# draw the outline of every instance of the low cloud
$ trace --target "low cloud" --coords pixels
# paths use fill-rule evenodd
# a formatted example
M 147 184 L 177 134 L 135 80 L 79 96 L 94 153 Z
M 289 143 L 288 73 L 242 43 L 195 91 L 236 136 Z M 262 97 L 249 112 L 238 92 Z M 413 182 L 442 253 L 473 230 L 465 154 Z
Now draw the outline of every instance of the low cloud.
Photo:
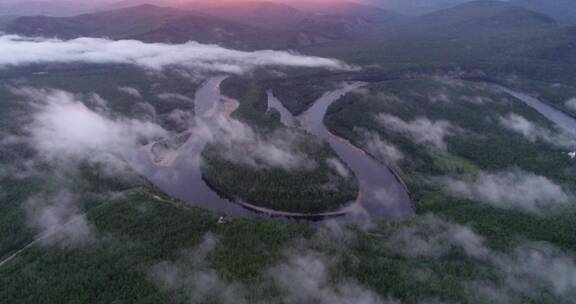
M 147 141 L 165 136 L 168 132 L 152 122 L 124 118 L 110 113 L 106 101 L 96 94 L 74 94 L 60 90 L 24 87 L 10 89 L 26 105 L 27 115 L 21 118 L 21 133 L 1 142 L 2 148 L 10 149 L 9 145 L 24 145 L 30 148 L 30 154 L 11 164 L 7 164 L 4 168 L 7 172 L 2 173 L 14 178 L 32 178 L 48 181 L 40 186 L 42 190 L 31 193 L 27 202 L 22 206 L 26 212 L 27 224 L 38 233 L 38 241 L 48 245 L 58 245 L 73 246 L 84 244 L 95 239 L 96 230 L 89 222 L 83 212 L 82 202 L 101 202 L 108 198 L 107 186 L 85 180 L 85 171 L 80 169 L 89 165 L 92 172 L 101 179 L 113 177 L 117 187 L 121 188 L 129 181 L 133 182 L 134 175 L 127 163 L 137 156 L 139 146 Z M 81 195 L 76 193 L 79 186 L 83 190 Z
M 554 294 L 563 298 L 573 300 L 576 295 L 576 262 L 573 257 L 552 246 L 543 244 L 527 244 L 518 247 L 510 257 L 499 259 L 497 264 L 507 275 L 508 286 L 521 292 L 526 292 L 536 295 L 538 288 L 534 289 L 535 282 L 541 283 L 545 290 L 550 290 Z
M 335 158 L 331 158 L 326 161 L 329 167 L 331 168 L 341 176 L 345 178 L 346 178 L 350 177 L 351 173 L 349 170 L 339 159 Z
M 292 130 L 281 129 L 265 136 L 257 132 L 247 124 L 229 117 L 224 113 L 216 113 L 207 119 L 198 118 L 194 121 L 193 126 L 189 131 L 190 136 L 183 149 L 178 153 L 188 155 L 206 143 L 216 144 L 218 156 L 228 161 L 252 167 L 257 169 L 270 168 L 278 168 L 286 170 L 310 170 L 316 168 L 318 164 L 297 148 L 307 139 L 301 134 Z M 196 158 L 192 161 L 200 160 Z
M 361 88 L 356 88 L 353 92 L 358 95 L 362 95 L 362 98 L 369 98 L 379 101 L 377 102 L 391 103 L 395 103 L 399 104 L 405 102 L 400 97 L 394 94 L 392 94 L 388 92 L 383 92 L 379 91 L 375 92 L 370 90 L 370 89 L 363 87 L 359 87 Z
M 363 220 L 352 226 L 336 220 L 330 220 L 321 223 L 312 237 L 295 240 L 287 244 L 282 259 L 273 266 L 265 270 L 265 277 L 280 294 L 273 303 L 289 303 L 350 304 L 354 303 L 367 304 L 393 304 L 400 302 L 386 295 L 379 294 L 354 279 L 343 275 L 341 271 L 342 264 L 350 257 L 351 249 L 358 245 L 358 233 L 370 231 L 375 227 L 373 222 L 369 220 Z M 330 255 L 325 254 L 328 251 Z
M 270 167 L 281 168 L 287 170 L 307 170 L 314 169 L 317 165 L 314 161 L 298 149 L 299 144 L 305 140 L 302 135 L 290 130 L 280 130 L 271 135 L 264 138 L 253 130 L 250 126 L 235 120 L 219 119 L 220 124 L 214 141 L 219 144 L 223 144 L 226 148 L 220 155 L 230 161 L 247 165 L 257 168 Z
M 484 96 L 463 96 L 462 95 L 461 100 L 474 104 L 476 104 L 480 105 L 494 102 L 494 100 L 492 98 Z
M 409 122 L 405 121 L 398 117 L 384 113 L 382 113 L 376 116 L 377 121 L 385 127 L 397 132 L 408 136 L 418 144 L 428 144 L 439 150 L 446 150 L 447 146 L 445 139 L 447 137 L 454 134 L 457 130 L 457 128 L 447 121 L 442 120 L 436 121 L 432 121 L 425 117 L 421 117 Z
M 182 101 L 192 103 L 194 102 L 194 99 L 184 95 L 176 93 L 161 93 L 157 95 L 158 98 L 165 101 L 173 101 L 178 102 Z
M 468 286 L 473 298 L 495 303 L 515 303 L 526 302 L 528 298 L 536 303 L 550 302 L 555 303 L 572 303 L 576 293 L 576 261 L 573 256 L 549 244 L 543 243 L 526 243 L 517 247 L 509 254 L 493 253 L 492 262 L 495 268 L 499 270 L 500 280 L 496 283 L 492 281 L 478 281 L 470 283 Z
M 240 304 L 244 303 L 248 303 L 245 297 L 244 288 L 241 284 L 224 280 L 218 272 L 211 268 L 207 258 L 215 250 L 219 243 L 217 237 L 209 233 L 204 236 L 203 241 L 197 247 L 190 251 L 185 253 L 175 262 L 163 262 L 156 265 L 152 268 L 149 274 L 150 278 L 163 290 L 182 302 L 198 304 L 212 302 L 225 304 L 230 303 Z
M 335 282 L 332 273 L 335 261 L 317 252 L 309 251 L 308 252 L 293 254 L 288 254 L 285 261 L 269 270 L 269 275 L 274 283 L 280 290 L 282 299 L 280 303 L 308 303 L 331 304 L 349 304 L 353 303 L 368 304 L 400 303 L 396 301 L 382 299 L 379 295 L 362 286 L 353 280 L 349 279 L 344 279 L 339 282 Z
M 571 110 L 576 112 L 576 97 L 574 97 L 567 100 L 566 99 L 565 106 Z
M 241 74 L 259 67 L 298 67 L 323 68 L 337 70 L 346 70 L 351 68 L 338 60 L 300 55 L 292 52 L 267 50 L 263 51 L 248 52 L 226 49 L 216 45 L 208 45 L 192 42 L 177 45 L 157 43 L 146 43 L 135 40 L 121 40 L 117 41 L 95 38 L 81 38 L 69 40 L 24 37 L 16 35 L 5 35 L 0 37 L 0 67 L 27 65 L 39 63 L 68 63 L 75 62 L 113 64 L 129 64 L 158 71 L 171 66 L 181 66 L 199 71 Z
M 488 247 L 482 236 L 478 235 L 469 227 L 448 222 L 431 215 L 424 215 L 404 224 L 390 226 L 389 231 L 378 235 L 387 248 L 407 258 L 431 259 L 448 262 L 454 258 L 454 254 L 464 254 L 467 258 L 476 259 L 479 267 L 489 266 L 494 276 L 484 279 L 476 279 L 468 280 L 463 278 L 461 284 L 467 291 L 466 295 L 470 302 L 495 303 L 571 303 L 576 295 L 576 260 L 571 252 L 565 251 L 545 242 L 525 242 L 504 251 L 497 251 Z M 434 280 L 435 278 L 427 276 L 427 271 L 435 271 L 426 267 L 427 263 L 420 263 L 424 268 L 414 268 L 415 280 Z M 460 258 L 455 261 L 465 261 Z
M 546 128 L 536 124 L 528 120 L 522 116 L 511 112 L 508 116 L 500 117 L 499 120 L 502 125 L 508 129 L 524 136 L 528 140 L 532 142 L 542 141 L 561 147 L 574 147 L 576 144 L 575 138 L 564 132 L 554 132 Z
M 33 109 L 29 123 L 25 128 L 28 135 L 27 140 L 33 148 L 35 148 L 44 159 L 55 161 L 66 161 L 73 160 L 82 161 L 86 160 L 98 163 L 107 163 L 112 162 L 117 165 L 121 160 L 132 158 L 143 141 L 165 136 L 168 132 L 152 122 L 115 117 L 106 112 L 90 109 L 76 95 L 60 90 L 37 89 L 31 88 L 14 89 L 13 92 L 30 103 Z
M 428 100 L 432 102 L 433 103 L 450 103 L 452 100 L 450 94 L 446 88 L 442 87 L 435 92 L 428 95 Z
M 79 197 L 67 191 L 62 190 L 54 194 L 41 193 L 31 197 L 25 204 L 28 223 L 38 234 L 39 241 L 46 245 L 76 246 L 84 244 L 94 238 L 94 229 L 83 214 L 79 210 L 77 204 Z
M 327 256 L 316 251 L 305 249 L 313 242 L 318 246 L 328 246 L 338 251 L 345 250 L 345 246 L 353 237 L 350 231 L 335 223 L 329 223 L 319 229 L 317 235 L 309 240 L 302 239 L 285 252 L 278 262 L 271 266 L 266 266 L 260 274 L 260 283 L 244 284 L 237 281 L 223 279 L 223 274 L 211 267 L 209 256 L 219 247 L 219 238 L 210 233 L 206 234 L 202 242 L 192 250 L 186 251 L 176 260 L 161 262 L 151 268 L 149 276 L 153 282 L 179 302 L 192 303 L 252 303 L 256 299 L 262 299 L 255 303 L 277 303 L 288 304 L 292 303 L 347 304 L 357 303 L 364 304 L 390 304 L 399 302 L 381 296 L 350 278 L 342 277 L 338 271 L 340 260 L 338 256 Z
M 500 208 L 515 209 L 536 213 L 538 213 L 558 207 L 568 205 L 571 200 L 571 195 L 564 191 L 562 187 L 553 182 L 546 177 L 518 170 L 514 170 L 495 173 L 480 173 L 479 176 L 472 181 L 466 181 L 451 179 L 444 180 L 447 190 L 454 195 L 473 200 L 485 202 Z
M 119 87 L 118 90 L 122 92 L 137 98 L 142 98 L 142 96 L 139 90 L 135 88 L 131 87 Z
M 162 119 L 163 123 L 171 130 L 182 131 L 189 129 L 194 119 L 194 114 L 189 111 L 185 111 L 180 109 L 176 109 L 163 116 Z
M 440 258 L 452 253 L 456 250 L 460 250 L 468 257 L 481 259 L 486 258 L 489 253 L 488 249 L 483 245 L 484 241 L 482 237 L 478 235 L 468 227 L 447 222 L 432 215 L 427 215 L 418 218 L 411 223 L 403 226 L 386 237 L 386 244 L 392 250 L 405 256 L 417 258 Z
M 382 161 L 388 164 L 396 165 L 400 161 L 405 158 L 404 154 L 395 146 L 381 138 L 381 136 L 377 133 L 365 130 L 356 129 L 356 132 L 359 132 L 362 136 L 364 143 L 365 148 L 369 154 L 373 156 L 377 159 Z

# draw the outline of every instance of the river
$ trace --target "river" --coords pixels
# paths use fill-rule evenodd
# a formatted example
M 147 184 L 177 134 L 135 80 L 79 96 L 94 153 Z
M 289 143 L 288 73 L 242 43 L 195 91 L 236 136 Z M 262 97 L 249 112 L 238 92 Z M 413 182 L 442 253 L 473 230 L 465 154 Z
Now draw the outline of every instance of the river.
M 557 109 L 538 99 L 524 93 L 520 92 L 501 86 L 495 86 L 505 92 L 511 95 L 537 111 L 545 117 L 556 124 L 560 128 L 564 131 L 571 135 L 576 136 L 576 119 L 565 113 Z
M 361 85 L 354 84 L 327 93 L 317 100 L 311 108 L 298 117 L 294 117 L 269 90 L 268 95 L 268 107 L 276 109 L 280 113 L 282 123 L 288 127 L 300 127 L 327 141 L 342 160 L 354 173 L 359 183 L 360 194 L 356 202 L 351 202 L 350 206 L 332 214 L 337 215 L 345 214 L 351 218 L 359 214 L 351 211 L 362 210 L 361 214 L 377 219 L 407 218 L 414 214 L 413 206 L 407 190 L 390 169 L 347 141 L 332 134 L 324 124 L 324 117 L 330 105 L 347 93 Z M 200 169 L 200 155 L 209 139 L 193 135 L 175 153 L 168 164 L 159 165 L 153 162 L 149 155 L 142 155 L 141 159 L 144 166 L 138 165 L 139 171 L 164 192 L 191 205 L 222 214 L 247 218 L 266 217 L 275 214 L 270 210 L 255 210 L 221 197 L 204 182 Z M 195 108 L 197 117 L 209 126 L 211 117 L 224 109 L 221 102 L 220 84 L 226 77 L 216 77 L 210 79 L 198 89 L 195 99 Z M 576 120 L 568 115 L 529 95 L 499 86 L 498 88 L 528 105 L 569 133 L 576 135 Z M 305 218 L 292 214 L 291 218 Z M 274 215 L 283 215 L 282 211 Z
M 148 153 L 142 153 L 141 162 L 144 166 L 139 166 L 139 172 L 145 176 L 154 184 L 167 194 L 190 205 L 226 215 L 251 218 L 261 215 L 250 211 L 222 197 L 212 190 L 203 180 L 200 168 L 201 154 L 209 139 L 193 133 L 188 140 L 176 151 L 176 155 L 169 165 L 160 166 L 153 163 Z M 223 108 L 219 107 L 221 98 L 220 91 L 220 84 L 226 77 L 215 77 L 204 83 L 197 91 L 195 97 L 195 112 L 198 119 L 204 123 L 210 125 L 210 116 Z
M 346 141 L 331 134 L 324 125 L 323 121 L 327 108 L 335 101 L 359 85 L 351 85 L 344 88 L 326 93 L 306 112 L 299 117 L 294 117 L 271 92 L 268 93 L 269 108 L 275 108 L 280 112 L 282 121 L 286 126 L 293 127 L 299 125 L 311 133 L 326 140 L 356 176 L 359 182 L 360 194 L 356 202 L 351 202 L 349 206 L 341 210 L 320 216 L 306 216 L 253 208 L 246 204 L 243 206 L 241 202 L 232 202 L 215 193 L 204 181 L 200 169 L 200 155 L 209 139 L 193 134 L 171 157 L 168 163 L 155 163 L 150 156 L 154 144 L 141 158 L 145 168 L 138 170 L 164 192 L 191 205 L 226 215 L 252 218 L 272 215 L 294 218 L 314 219 L 339 216 L 353 218 L 359 215 L 376 219 L 381 218 L 404 218 L 413 215 L 412 203 L 405 188 L 389 169 Z M 198 89 L 195 99 L 196 118 L 209 125 L 212 116 L 223 110 L 219 86 L 225 77 L 211 78 Z
M 374 159 L 362 150 L 354 146 L 350 142 L 331 133 L 324 124 L 324 117 L 330 105 L 349 92 L 361 86 L 361 84 L 352 84 L 327 93 L 315 102 L 313 106 L 297 118 L 303 128 L 309 132 L 327 141 L 340 158 L 354 173 L 359 183 L 360 195 L 356 203 L 361 206 L 361 210 L 374 219 L 384 218 L 389 219 L 410 217 L 414 214 L 413 205 L 407 190 L 402 183 L 389 168 Z M 294 119 L 286 109 L 278 109 L 281 114 L 289 116 L 282 121 L 293 121 Z M 280 102 L 277 106 L 283 108 Z

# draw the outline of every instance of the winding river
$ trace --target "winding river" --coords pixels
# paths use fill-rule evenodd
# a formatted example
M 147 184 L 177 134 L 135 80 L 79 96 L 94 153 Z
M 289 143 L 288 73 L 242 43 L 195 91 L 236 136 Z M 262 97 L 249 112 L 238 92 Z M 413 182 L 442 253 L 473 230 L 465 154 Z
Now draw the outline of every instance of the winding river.
M 352 84 L 327 93 L 317 100 L 310 109 L 298 117 L 294 117 L 269 90 L 268 95 L 268 108 L 275 109 L 280 113 L 282 123 L 289 127 L 300 127 L 327 141 L 338 155 L 355 174 L 359 183 L 360 193 L 356 201 L 340 211 L 329 213 L 325 217 L 341 216 L 352 219 L 359 214 L 375 219 L 407 218 L 414 214 L 412 203 L 406 188 L 390 169 L 344 139 L 336 136 L 328 130 L 323 121 L 329 106 L 344 95 L 362 85 Z M 200 169 L 200 155 L 210 138 L 193 135 L 177 150 L 158 161 L 154 158 L 155 143 L 144 147 L 139 160 L 138 170 L 163 191 L 176 198 L 198 207 L 226 215 L 249 218 L 275 216 L 304 219 L 308 217 L 264 209 L 236 202 L 232 202 L 220 196 L 204 182 Z M 213 116 L 226 110 L 220 94 L 220 84 L 226 77 L 213 77 L 198 89 L 195 99 L 195 107 L 198 120 L 209 126 Z M 531 96 L 498 85 L 499 89 L 515 97 L 534 109 L 569 133 L 576 135 L 576 120 L 568 115 Z
M 226 215 L 253 218 L 261 215 L 248 210 L 223 198 L 209 187 L 203 180 L 200 168 L 201 154 L 209 140 L 209 137 L 192 135 L 177 151 L 172 151 L 173 155 L 167 156 L 171 161 L 160 164 L 155 163 L 150 155 L 154 145 L 146 147 L 141 154 L 140 160 L 143 166 L 138 170 L 164 192 L 173 197 L 183 201 L 190 205 Z M 198 120 L 209 125 L 211 121 L 210 117 L 218 111 L 222 111 L 220 89 L 220 84 L 226 77 L 216 77 L 210 79 L 199 88 L 195 97 L 195 110 Z
M 299 117 L 294 117 L 271 92 L 268 92 L 269 107 L 280 111 L 282 123 L 290 127 L 300 126 L 311 133 L 325 139 L 358 178 L 360 189 L 358 200 L 342 210 L 321 215 L 306 215 L 278 212 L 260 208 L 239 202 L 232 202 L 220 196 L 204 182 L 200 169 L 200 155 L 209 139 L 194 134 L 177 150 L 159 160 L 155 158 L 156 143 L 144 147 L 140 159 L 139 171 L 164 192 L 191 205 L 226 215 L 251 218 L 258 217 L 278 216 L 301 219 L 316 219 L 332 217 L 341 217 L 353 219 L 357 216 L 375 218 L 404 218 L 413 215 L 412 203 L 406 190 L 401 183 L 387 167 L 377 162 L 365 153 L 348 142 L 331 134 L 324 125 L 323 120 L 328 107 L 346 93 L 358 87 L 360 85 L 351 85 L 341 89 L 326 93 L 306 112 Z M 225 77 L 216 77 L 210 79 L 199 88 L 195 97 L 195 106 L 197 119 L 209 126 L 213 115 L 225 110 L 219 88 Z
M 515 91 L 511 89 L 501 86 L 495 86 L 501 90 L 511 95 L 537 111 L 545 117 L 556 124 L 560 128 L 564 131 L 571 135 L 576 136 L 576 119 L 569 115 L 531 96 L 521 92 Z
M 337 154 L 355 174 L 359 184 L 360 194 L 356 203 L 360 206 L 359 210 L 366 213 L 372 218 L 406 218 L 414 214 L 410 197 L 405 187 L 389 168 L 372 158 L 362 150 L 354 146 L 350 142 L 331 133 L 324 124 L 324 118 L 330 105 L 352 90 L 359 88 L 362 84 L 352 84 L 325 94 L 315 102 L 313 106 L 300 116 L 296 118 L 274 98 L 270 98 L 270 107 L 276 108 L 280 113 L 283 121 L 298 121 L 302 127 L 311 133 L 327 141 Z M 354 216 L 353 212 L 348 216 Z

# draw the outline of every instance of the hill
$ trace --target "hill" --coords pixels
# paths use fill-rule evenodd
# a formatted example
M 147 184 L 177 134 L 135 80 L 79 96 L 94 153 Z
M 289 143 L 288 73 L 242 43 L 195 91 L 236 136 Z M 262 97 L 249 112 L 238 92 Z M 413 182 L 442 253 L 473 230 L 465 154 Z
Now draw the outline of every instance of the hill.
M 147 5 L 139 6 L 71 17 L 51 17 L 39 16 L 19 18 L 6 25 L 6 32 L 30 36 L 56 37 L 66 39 L 81 37 L 107 37 L 113 39 L 134 39 L 150 42 L 183 43 L 192 40 L 203 43 L 214 43 L 229 47 L 241 49 L 251 49 L 275 47 L 280 47 L 282 39 L 267 31 L 247 25 L 237 23 L 206 15 L 202 13 Z
M 399 13 L 395 13 L 377 6 L 354 2 L 342 1 L 326 1 L 295 1 L 292 5 L 302 10 L 319 15 L 338 16 L 346 16 L 366 18 L 372 21 L 380 21 L 400 17 Z
M 401 15 L 373 6 L 343 1 L 323 1 L 289 2 L 289 5 L 281 2 L 245 0 L 241 1 L 221 2 L 217 4 L 200 2 L 178 7 L 196 10 L 224 19 L 255 26 L 279 31 L 279 35 L 290 37 L 290 47 L 299 47 L 317 44 L 335 40 L 343 40 L 362 33 L 373 32 L 381 27 L 400 22 L 403 18 Z
M 389 71 L 392 68 L 425 70 L 446 68 L 481 69 L 486 72 L 528 74 L 542 78 L 555 78 L 556 81 L 565 77 L 572 77 L 573 73 L 567 73 L 569 67 L 566 63 L 576 61 L 574 41 L 576 41 L 576 31 L 559 24 L 549 16 L 498 1 L 474 1 L 412 19 L 400 25 L 384 29 L 378 33 L 356 37 L 354 43 L 334 43 L 306 49 L 311 53 L 319 55 L 337 57 L 363 64 L 374 64 L 387 65 Z
M 430 13 L 436 11 L 452 7 L 463 3 L 471 1 L 469 0 L 436 0 L 432 1 L 428 0 L 388 0 L 383 3 L 379 3 L 379 1 L 374 1 L 372 2 L 381 4 L 385 8 L 397 12 L 408 15 L 422 15 Z
M 240 2 L 222 3 L 200 6 L 197 4 L 190 4 L 182 7 L 201 11 L 207 14 L 221 18 L 238 22 L 277 29 L 281 29 L 298 23 L 304 19 L 312 17 L 309 13 L 297 9 L 285 4 L 272 2 L 260 1 L 248 1 L 246 2 Z
M 35 15 L 56 16 L 70 16 L 93 11 L 100 7 L 99 5 L 91 2 L 91 1 L 82 2 L 68 1 L 52 1 L 48 2 L 44 1 L 18 1 L 16 2 L 0 3 L 0 15 L 6 15 L 29 16 Z
M 357 16 L 338 16 L 318 15 L 301 11 L 286 5 L 269 2 L 236 2 L 207 6 L 197 4 L 175 7 L 161 7 L 148 4 L 70 17 L 27 16 L 8 21 L 5 27 L 5 32 L 29 36 L 40 36 L 67 39 L 82 37 L 106 37 L 112 39 L 135 39 L 147 42 L 182 43 L 193 40 L 202 43 L 212 43 L 235 49 L 274 49 L 297 48 L 339 40 L 346 40 L 361 33 L 370 33 L 400 19 L 397 15 L 378 12 L 379 20 Z M 198 7 L 199 11 L 191 10 Z
M 546 1 L 534 0 L 511 0 L 510 3 L 515 5 L 520 6 L 549 15 L 561 22 L 569 24 L 576 24 L 576 2 L 571 0 L 550 0 Z

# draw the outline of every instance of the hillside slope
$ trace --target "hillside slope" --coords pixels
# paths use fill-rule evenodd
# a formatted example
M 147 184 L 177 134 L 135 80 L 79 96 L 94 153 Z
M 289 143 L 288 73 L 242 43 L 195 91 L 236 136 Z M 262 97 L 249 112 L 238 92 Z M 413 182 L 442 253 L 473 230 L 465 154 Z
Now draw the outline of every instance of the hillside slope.
M 571 24 L 576 24 L 576 1 L 570 0 L 549 0 L 545 1 L 537 0 L 511 0 L 510 3 L 515 5 L 520 6 L 549 15 L 559 21 L 564 23 Z
M 337 57 L 363 64 L 375 64 L 386 65 L 390 68 L 408 68 L 429 69 L 463 67 L 502 71 L 506 73 L 513 72 L 537 74 L 541 77 L 547 77 L 551 74 L 560 77 L 574 75 L 564 71 L 571 68 L 567 63 L 576 62 L 576 31 L 559 24 L 551 17 L 498 1 L 475 1 L 415 18 L 399 26 L 384 29 L 377 34 L 356 37 L 353 43 L 333 43 L 318 47 L 307 48 L 308 52 L 319 55 Z
M 215 43 L 240 49 L 251 49 L 273 47 L 281 47 L 283 39 L 275 37 L 271 32 L 247 25 L 237 23 L 206 15 L 202 13 L 159 7 L 151 5 L 143 5 L 139 6 L 71 17 L 48 17 L 40 16 L 19 18 L 6 25 L 6 32 L 32 36 L 56 37 L 66 39 L 81 37 L 107 37 L 113 39 L 136 39 L 149 42 L 181 43 L 192 40 L 204 43 Z

